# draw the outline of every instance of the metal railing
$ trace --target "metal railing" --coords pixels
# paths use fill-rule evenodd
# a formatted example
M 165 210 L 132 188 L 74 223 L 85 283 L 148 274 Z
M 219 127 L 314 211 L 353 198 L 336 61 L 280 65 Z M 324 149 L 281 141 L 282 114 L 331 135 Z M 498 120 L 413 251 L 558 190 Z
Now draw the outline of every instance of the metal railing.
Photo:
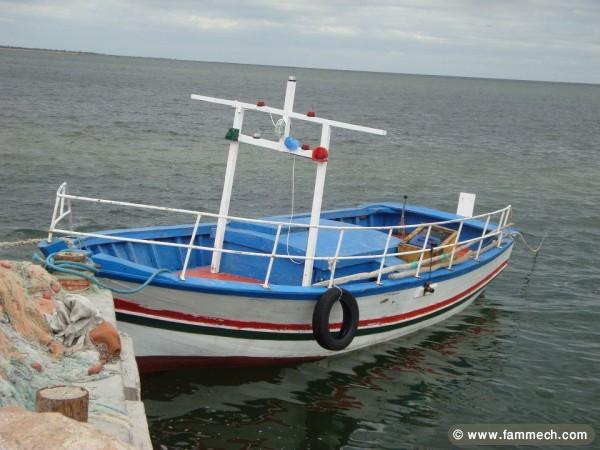
M 105 239 L 118 241 L 180 248 L 186 250 L 182 269 L 179 276 L 184 281 L 193 250 L 269 258 L 265 279 L 261 286 L 268 288 L 275 259 L 304 260 L 310 259 L 305 255 L 291 255 L 287 253 L 277 253 L 283 227 L 311 229 L 311 224 L 246 218 L 192 210 L 158 206 L 70 195 L 66 181 L 60 185 L 57 191 L 54 209 L 48 235 L 48 243 L 52 240 L 54 234 Z M 327 261 L 330 272 L 329 280 L 317 282 L 312 286 L 326 286 L 375 277 L 376 283 L 381 284 L 383 275 L 404 270 L 414 270 L 413 276 L 419 278 L 424 264 L 433 266 L 434 262 L 451 270 L 457 262 L 457 252 L 469 248 L 477 242 L 478 246 L 473 258 L 478 261 L 481 254 L 491 248 L 501 246 L 505 230 L 510 226 L 511 206 L 477 216 L 417 224 L 378 226 L 347 226 L 319 225 L 315 227 L 321 230 L 335 230 L 339 231 L 335 253 L 332 255 L 311 257 L 312 261 Z M 81 232 L 73 230 L 71 201 L 77 201 L 185 214 L 196 218 L 188 244 L 127 237 L 108 234 Z M 271 253 L 228 249 L 194 244 L 200 223 L 204 217 L 216 219 L 224 219 L 228 221 L 276 226 L 275 238 Z M 375 230 L 387 233 L 386 244 L 382 254 L 340 255 L 346 232 Z M 424 243 L 421 248 L 415 250 L 388 252 L 391 239 L 396 235 L 418 227 L 426 227 Z M 370 260 L 379 262 L 379 269 L 335 278 L 338 262 L 344 260 Z M 458 224 L 458 230 L 454 242 L 433 247 L 429 243 L 433 227 Z M 460 236 L 464 223 L 473 220 L 486 220 L 481 235 L 473 238 L 460 240 Z M 399 258 L 418 255 L 418 261 L 385 266 L 386 259 L 394 257 Z M 69 229 L 57 227 L 66 217 L 69 221 Z M 484 241 L 492 238 L 497 240 L 493 243 L 483 247 Z M 498 217 L 497 226 L 490 226 L 496 217 Z M 450 250 L 450 257 L 444 252 Z M 431 258 L 425 255 L 431 251 Z M 439 255 L 434 257 L 434 252 Z

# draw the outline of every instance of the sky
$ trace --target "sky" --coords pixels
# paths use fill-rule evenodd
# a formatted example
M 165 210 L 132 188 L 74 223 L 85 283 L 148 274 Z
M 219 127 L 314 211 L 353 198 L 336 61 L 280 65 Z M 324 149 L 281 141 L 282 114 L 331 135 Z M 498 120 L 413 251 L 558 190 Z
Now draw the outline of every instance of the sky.
M 121 55 L 160 57 L 192 60 L 403 73 L 574 82 L 600 83 L 600 0 L 258 0 L 238 1 L 226 0 L 0 0 L 0 45 L 76 50 Z

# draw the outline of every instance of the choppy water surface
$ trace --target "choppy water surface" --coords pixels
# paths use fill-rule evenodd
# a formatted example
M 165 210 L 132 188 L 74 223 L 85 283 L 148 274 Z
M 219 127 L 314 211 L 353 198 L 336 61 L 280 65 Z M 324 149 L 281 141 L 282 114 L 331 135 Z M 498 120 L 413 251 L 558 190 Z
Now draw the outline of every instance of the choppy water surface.
M 404 339 L 330 361 L 280 368 L 194 371 L 144 377 L 143 393 L 155 447 L 171 449 L 204 448 L 448 448 L 447 428 L 454 423 L 590 423 L 600 432 L 600 99 L 600 86 L 380 74 L 217 64 L 88 55 L 61 55 L 0 51 L 0 241 L 38 237 L 49 224 L 54 191 L 66 179 L 76 194 L 217 211 L 227 147 L 222 138 L 232 121 L 232 110 L 189 100 L 190 92 L 281 105 L 287 75 L 294 73 L 298 79 L 296 111 L 315 109 L 318 115 L 388 129 L 389 137 L 381 138 L 334 130 L 324 207 L 348 206 L 370 201 L 399 200 L 406 192 L 411 202 L 453 210 L 460 190 L 478 193 L 476 212 L 514 205 L 515 221 L 534 243 L 549 232 L 542 251 L 535 260 L 521 244 L 514 250 L 511 265 L 478 301 L 458 317 Z M 239 160 L 232 212 L 254 216 L 290 211 L 290 158 L 243 147 Z M 75 204 L 76 226 L 86 229 L 179 222 L 187 219 Z M 310 209 L 314 165 L 298 162 L 296 202 L 298 210 Z M 250 115 L 247 130 L 272 133 L 269 118 Z M 297 126 L 294 133 L 308 143 L 317 143 L 318 130 Z M 0 257 L 30 257 L 31 248 L 0 251 Z

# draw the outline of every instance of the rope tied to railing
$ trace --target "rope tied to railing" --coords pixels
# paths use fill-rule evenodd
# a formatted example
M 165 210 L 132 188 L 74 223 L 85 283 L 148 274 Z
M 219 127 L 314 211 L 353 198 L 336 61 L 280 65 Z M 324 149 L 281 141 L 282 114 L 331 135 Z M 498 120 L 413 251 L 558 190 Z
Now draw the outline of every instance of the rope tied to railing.
M 142 283 L 138 286 L 130 289 L 119 288 L 103 283 L 95 277 L 98 270 L 96 266 L 93 262 L 86 263 L 82 263 L 70 261 L 54 261 L 55 253 L 48 255 L 45 259 L 36 252 L 32 257 L 32 261 L 42 264 L 44 268 L 63 273 L 77 276 L 87 280 L 103 289 L 107 289 L 113 292 L 123 294 L 131 294 L 139 292 L 145 288 L 159 275 L 163 273 L 170 273 L 171 271 L 167 269 L 157 269 Z

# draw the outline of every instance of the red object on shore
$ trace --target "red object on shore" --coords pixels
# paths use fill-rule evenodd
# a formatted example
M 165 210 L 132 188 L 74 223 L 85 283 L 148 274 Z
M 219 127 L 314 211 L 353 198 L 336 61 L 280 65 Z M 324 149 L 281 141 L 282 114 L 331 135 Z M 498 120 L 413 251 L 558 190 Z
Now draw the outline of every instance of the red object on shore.
M 313 161 L 322 162 L 327 162 L 328 160 L 328 150 L 324 147 L 320 146 L 313 148 L 312 155 L 312 159 Z
M 97 362 L 88 368 L 88 372 L 87 370 L 88 375 L 94 375 L 99 373 L 103 370 L 104 366 L 104 365 L 101 361 Z
M 311 147 L 307 144 L 302 144 L 301 148 L 303 149 L 301 150 L 309 150 L 310 148 Z
M 265 101 L 263 99 L 259 99 L 256 104 L 258 107 L 262 107 L 265 106 Z
M 315 111 L 308 111 L 307 114 L 308 117 L 314 117 L 316 116 Z

